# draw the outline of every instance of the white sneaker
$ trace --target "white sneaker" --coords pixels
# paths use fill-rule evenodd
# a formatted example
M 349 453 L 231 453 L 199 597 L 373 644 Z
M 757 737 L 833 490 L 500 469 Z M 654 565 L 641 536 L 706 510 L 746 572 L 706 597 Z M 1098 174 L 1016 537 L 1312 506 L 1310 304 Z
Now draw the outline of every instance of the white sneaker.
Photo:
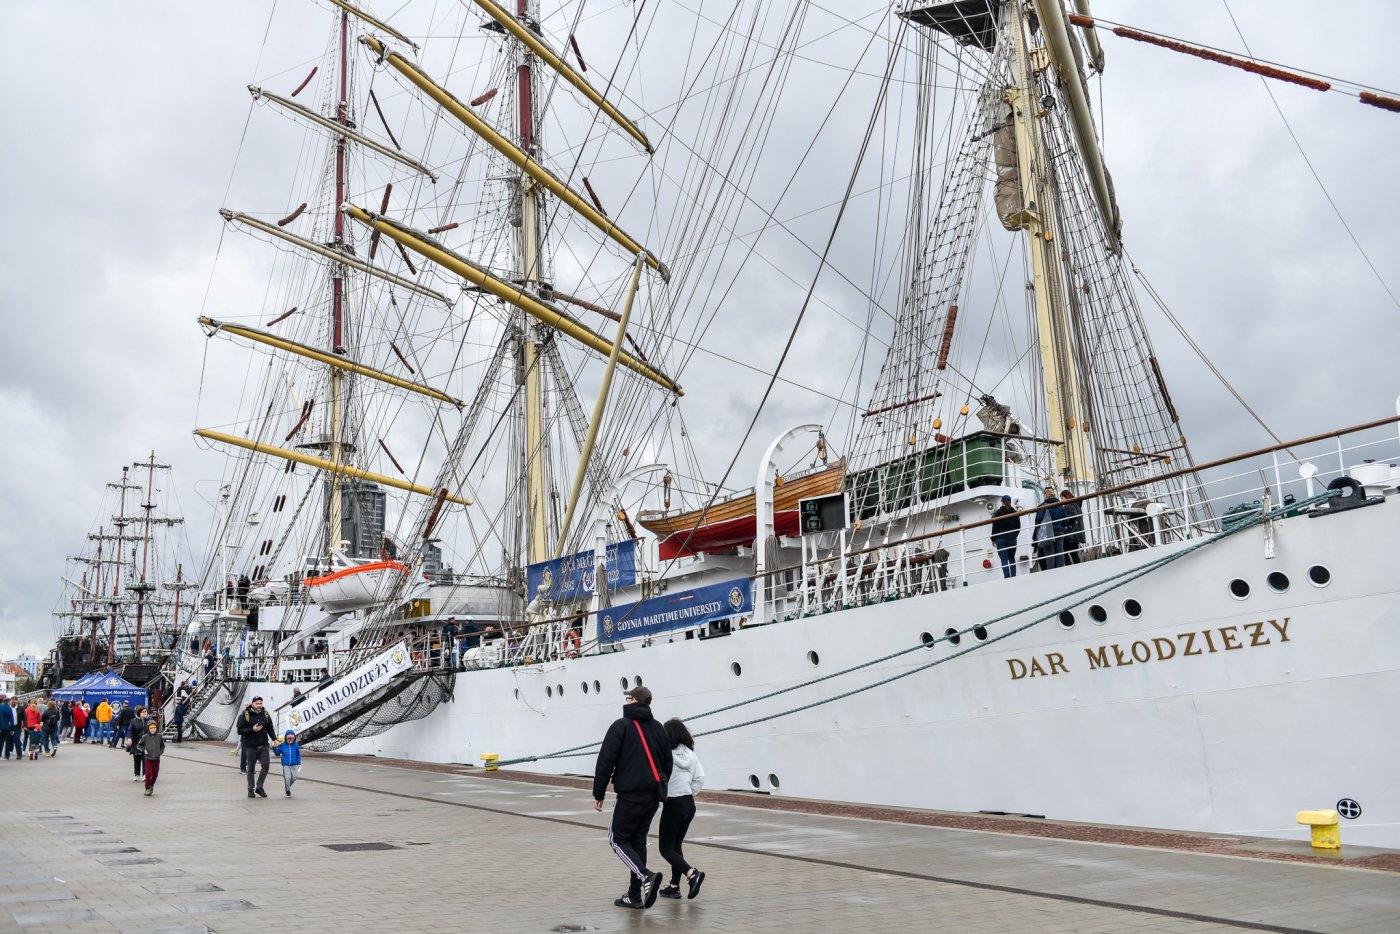
M 142 780 L 141 777 L 133 777 L 132 781 L 134 782 L 138 782 Z

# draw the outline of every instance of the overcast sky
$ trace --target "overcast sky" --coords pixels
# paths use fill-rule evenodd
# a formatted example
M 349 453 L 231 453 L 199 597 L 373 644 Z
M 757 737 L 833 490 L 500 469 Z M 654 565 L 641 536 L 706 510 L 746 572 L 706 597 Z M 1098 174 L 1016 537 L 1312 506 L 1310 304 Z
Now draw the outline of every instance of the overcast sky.
M 175 470 L 169 496 L 189 518 L 192 559 L 201 558 L 223 457 L 193 444 L 197 395 L 237 378 L 205 371 L 204 340 L 192 320 L 203 306 L 223 226 L 219 216 L 249 109 L 245 84 L 303 61 L 262 59 L 271 1 L 103 3 L 12 0 L 5 5 L 12 42 L 0 65 L 5 136 L 0 152 L 5 201 L 0 229 L 0 438 L 0 656 L 48 650 L 65 557 L 80 551 L 103 506 L 104 483 L 152 449 Z M 1197 341 L 1278 433 L 1287 438 L 1394 413 L 1400 314 L 1333 210 L 1257 77 L 1107 35 L 1100 124 L 1123 215 L 1126 247 Z M 1274 94 L 1326 190 L 1390 289 L 1400 293 L 1400 175 L 1400 116 L 1361 106 L 1352 98 L 1274 84 Z M 1317 3 L 1233 1 L 1231 7 L 1257 56 L 1400 91 L 1393 37 L 1400 33 L 1400 6 L 1381 0 L 1329 4 L 1324 23 Z M 1268 442 L 1146 301 L 1145 315 L 1197 459 L 1207 459 Z M 1242 46 L 1220 0 L 1165 4 L 1134 0 L 1096 0 L 1094 10 L 1110 19 L 1234 50 Z M 707 424 L 718 469 L 727 463 L 726 430 L 747 420 L 760 379 L 739 376 L 707 407 L 693 393 L 686 401 L 692 425 Z M 811 404 L 796 390 L 780 395 L 757 433 L 762 442 L 795 421 L 826 417 L 830 403 Z M 852 340 L 845 324 L 817 319 L 790 374 L 821 365 L 824 342 Z M 312 0 L 279 0 L 273 23 L 326 22 Z M 772 366 L 777 347 L 726 343 L 759 369 Z M 800 84 L 789 88 L 794 115 L 811 109 Z M 840 8 L 852 18 L 880 3 L 846 3 Z M 779 309 L 773 329 L 784 335 L 792 317 Z M 755 450 L 738 467 L 745 478 L 754 472 Z

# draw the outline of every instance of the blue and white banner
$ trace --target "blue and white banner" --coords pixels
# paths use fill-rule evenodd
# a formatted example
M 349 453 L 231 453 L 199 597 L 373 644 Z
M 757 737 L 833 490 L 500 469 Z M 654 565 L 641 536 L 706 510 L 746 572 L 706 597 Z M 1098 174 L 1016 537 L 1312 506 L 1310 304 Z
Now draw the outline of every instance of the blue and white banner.
M 613 642 L 702 624 L 708 621 L 752 612 L 753 606 L 750 578 L 741 578 L 734 580 L 609 608 L 598 613 L 598 638 L 600 643 Z
M 549 602 L 566 602 L 578 598 L 590 596 L 594 593 L 596 572 L 595 551 L 592 549 L 561 558 L 529 565 L 527 569 L 528 600 L 542 597 Z M 606 564 L 609 591 L 634 586 L 637 582 L 636 557 L 636 540 L 628 540 L 607 545 Z

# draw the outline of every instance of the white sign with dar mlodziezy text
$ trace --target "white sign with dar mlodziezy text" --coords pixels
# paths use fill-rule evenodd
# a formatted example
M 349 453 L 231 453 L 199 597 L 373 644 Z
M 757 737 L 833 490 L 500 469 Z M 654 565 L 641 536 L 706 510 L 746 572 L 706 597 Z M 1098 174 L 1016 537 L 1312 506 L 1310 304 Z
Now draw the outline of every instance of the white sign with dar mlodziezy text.
M 410 652 L 405 643 L 400 642 L 337 679 L 316 693 L 293 704 L 288 714 L 288 728 L 299 732 L 381 687 L 398 674 L 412 667 Z

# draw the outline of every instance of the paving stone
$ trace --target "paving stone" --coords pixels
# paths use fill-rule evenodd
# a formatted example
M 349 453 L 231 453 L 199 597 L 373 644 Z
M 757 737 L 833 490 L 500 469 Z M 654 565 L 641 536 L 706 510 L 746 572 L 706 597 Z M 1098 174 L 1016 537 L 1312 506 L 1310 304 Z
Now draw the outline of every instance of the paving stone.
M 99 919 L 99 913 L 90 908 L 55 911 L 15 912 L 11 915 L 17 924 L 24 927 L 68 925 L 72 923 Z
M 99 858 L 98 862 L 107 866 L 115 866 L 159 863 L 163 861 L 160 858 L 147 856 L 143 857 L 136 857 L 125 856 L 121 857 L 107 857 Z
M 184 883 L 150 884 L 142 886 L 145 890 L 157 895 L 176 894 L 181 894 L 225 891 L 220 887 L 212 883 L 196 882 Z
M 21 875 L 13 875 L 5 871 L 0 877 L 0 888 L 7 888 L 34 885 L 48 884 L 55 881 L 54 876 L 43 874 Z
M 178 868 L 159 868 L 153 869 L 124 870 L 119 872 L 120 876 L 131 879 L 149 879 L 178 877 L 186 875 L 186 871 Z
M 73 900 L 75 897 L 72 891 L 58 891 L 56 892 L 44 892 L 16 893 L 0 895 L 0 904 L 16 904 Z
M 174 907 L 181 911 L 194 914 L 199 913 L 241 911 L 254 909 L 258 907 L 244 899 L 225 900 L 176 904 Z
M 159 927 L 137 928 L 122 928 L 122 934 L 215 934 L 210 928 L 204 925 L 195 925 L 193 926 Z
M 87 855 L 113 854 L 120 853 L 135 853 L 140 851 L 137 847 L 127 846 L 113 846 L 111 847 L 91 848 L 79 850 L 82 854 Z

